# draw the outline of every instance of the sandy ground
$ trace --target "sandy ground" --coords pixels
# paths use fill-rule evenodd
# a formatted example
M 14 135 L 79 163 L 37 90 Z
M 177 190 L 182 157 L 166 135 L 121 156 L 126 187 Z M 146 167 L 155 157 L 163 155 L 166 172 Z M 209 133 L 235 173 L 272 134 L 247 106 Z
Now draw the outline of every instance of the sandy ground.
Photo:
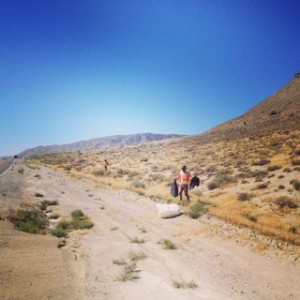
M 206 215 L 196 220 L 184 215 L 170 219 L 158 219 L 154 200 L 126 190 L 113 190 L 82 179 L 67 177 L 61 173 L 43 167 L 29 168 L 18 161 L 13 171 L 10 170 L 0 177 L 0 299 L 235 299 L 300 299 L 299 279 L 300 271 L 299 260 L 294 247 L 281 244 L 282 250 L 278 249 L 278 243 L 266 238 L 259 237 L 252 232 L 236 228 Z M 8 210 L 17 207 L 23 203 L 37 203 L 42 200 L 33 196 L 37 192 L 43 194 L 45 199 L 58 200 L 59 205 L 52 208 L 63 216 L 69 216 L 74 209 L 80 209 L 93 220 L 94 227 L 90 230 L 72 232 L 66 240 L 66 246 L 57 248 L 60 239 L 47 235 L 34 235 L 16 231 L 6 219 Z M 117 280 L 123 267 L 112 262 L 116 260 L 127 259 L 129 251 L 142 252 L 148 257 L 137 262 L 137 280 L 122 282 Z M 165 250 L 158 242 L 163 238 L 171 240 L 178 248 L 174 250 Z M 171 282 L 194 282 L 198 286 L 193 288 L 175 288 Z M 265 250 L 257 251 L 262 243 L 270 245 Z M 144 242 L 136 243 L 131 242 L 136 239 Z M 19 172 L 20 168 L 24 169 L 23 175 Z

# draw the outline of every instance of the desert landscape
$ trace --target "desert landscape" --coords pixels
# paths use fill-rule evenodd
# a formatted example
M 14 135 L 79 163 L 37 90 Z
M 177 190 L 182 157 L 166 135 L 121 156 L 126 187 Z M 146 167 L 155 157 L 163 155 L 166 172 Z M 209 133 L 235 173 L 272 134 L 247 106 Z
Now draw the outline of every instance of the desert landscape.
M 299 299 L 300 251 L 300 131 L 299 112 L 300 79 L 297 73 L 288 85 L 244 114 L 201 135 L 183 137 L 129 146 L 119 146 L 94 150 L 27 156 L 16 160 L 14 167 L 0 176 L 0 229 L 0 259 L 1 299 Z M 170 219 L 158 218 L 156 203 L 177 203 L 178 199 L 170 196 L 170 186 L 184 163 L 189 171 L 202 180 L 200 186 L 190 190 L 191 203 L 183 202 L 181 215 Z M 107 171 L 102 167 L 105 159 L 110 161 Z M 38 218 L 40 227 L 36 230 L 33 224 Z

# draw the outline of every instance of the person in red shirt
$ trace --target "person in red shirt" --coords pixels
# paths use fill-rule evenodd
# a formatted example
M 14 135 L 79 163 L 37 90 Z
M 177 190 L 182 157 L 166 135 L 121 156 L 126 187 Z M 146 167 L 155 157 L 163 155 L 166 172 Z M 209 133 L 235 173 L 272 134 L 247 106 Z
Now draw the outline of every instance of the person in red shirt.
M 109 164 L 110 165 L 107 159 L 104 160 L 104 166 L 106 172 L 108 169 Z
M 180 195 L 179 205 L 182 201 L 182 195 L 184 191 L 184 193 L 188 201 L 190 201 L 190 196 L 189 198 L 188 190 L 189 182 L 192 176 L 191 176 L 190 172 L 187 171 L 187 167 L 185 165 L 183 166 L 182 166 L 181 170 L 176 179 L 180 181 L 179 184 L 179 197 Z

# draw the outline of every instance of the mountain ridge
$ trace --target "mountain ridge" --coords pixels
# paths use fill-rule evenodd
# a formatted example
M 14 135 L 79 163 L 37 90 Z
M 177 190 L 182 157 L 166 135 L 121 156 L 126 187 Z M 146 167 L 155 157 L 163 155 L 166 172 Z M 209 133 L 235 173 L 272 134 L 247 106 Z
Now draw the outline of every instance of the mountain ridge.
M 18 154 L 18 157 L 26 157 L 34 155 L 39 155 L 53 153 L 73 152 L 93 150 L 107 148 L 124 146 L 135 145 L 141 143 L 146 143 L 155 141 L 159 141 L 167 139 L 183 137 L 187 135 L 173 134 L 156 134 L 147 132 L 147 133 L 132 134 L 126 135 L 116 135 L 85 140 L 83 140 L 71 143 L 59 145 L 39 146 L 27 149 Z

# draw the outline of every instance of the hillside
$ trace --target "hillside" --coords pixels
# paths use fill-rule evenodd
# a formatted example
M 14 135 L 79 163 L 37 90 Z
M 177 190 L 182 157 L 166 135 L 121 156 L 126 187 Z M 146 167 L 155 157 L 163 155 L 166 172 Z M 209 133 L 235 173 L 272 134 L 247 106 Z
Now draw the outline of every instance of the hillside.
M 217 126 L 199 136 L 202 142 L 218 141 L 223 140 L 234 139 L 244 137 L 254 137 L 257 135 L 267 135 L 276 131 L 295 130 L 300 129 L 300 73 L 299 71 L 290 82 L 271 96 L 261 102 L 242 115 L 223 124 Z
M 39 155 L 51 153 L 55 153 L 72 152 L 92 150 L 122 146 L 135 145 L 141 143 L 145 143 L 154 141 L 158 141 L 166 139 L 182 137 L 184 135 L 170 134 L 162 134 L 144 133 L 139 134 L 123 135 L 118 135 L 98 138 L 87 140 L 80 141 L 68 144 L 58 145 L 40 146 L 25 150 L 18 155 L 20 157 L 26 157 L 34 155 Z

